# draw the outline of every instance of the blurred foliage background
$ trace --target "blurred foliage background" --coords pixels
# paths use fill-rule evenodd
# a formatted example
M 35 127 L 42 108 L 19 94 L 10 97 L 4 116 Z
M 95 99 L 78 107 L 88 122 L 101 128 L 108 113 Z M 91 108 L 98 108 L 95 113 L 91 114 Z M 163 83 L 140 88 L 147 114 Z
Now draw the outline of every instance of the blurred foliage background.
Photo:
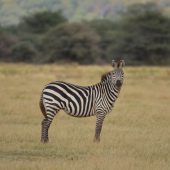
M 0 61 L 5 62 L 49 63 L 56 63 L 73 62 L 81 64 L 102 64 L 109 63 L 113 58 L 120 57 L 124 58 L 129 65 L 170 65 L 170 0 L 140 1 L 136 1 L 134 0 L 130 2 L 126 0 L 119 1 L 117 0 L 95 0 L 91 1 L 65 0 L 39 0 L 35 1 L 31 0 L 0 0 Z

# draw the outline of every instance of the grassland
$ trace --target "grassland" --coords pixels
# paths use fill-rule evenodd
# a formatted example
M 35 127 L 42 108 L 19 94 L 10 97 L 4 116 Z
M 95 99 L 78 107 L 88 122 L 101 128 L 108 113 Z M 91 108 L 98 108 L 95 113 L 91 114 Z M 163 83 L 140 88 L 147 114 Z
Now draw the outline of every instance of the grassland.
M 95 117 L 78 119 L 69 116 L 61 112 L 56 116 L 50 129 L 50 142 L 44 145 L 40 143 L 40 125 L 42 118 L 38 104 L 41 91 L 45 84 L 53 80 L 61 80 L 82 85 L 86 85 L 93 84 L 99 81 L 101 74 L 112 69 L 110 66 L 90 66 L 66 65 L 62 66 L 54 65 L 44 65 L 6 64 L 0 64 L 0 170 L 67 170 L 140 170 L 170 170 L 170 68 L 166 67 L 125 67 L 125 83 L 123 87 L 119 98 L 112 113 L 105 119 L 101 137 L 101 143 L 97 144 L 93 143 L 94 130 L 95 124 Z

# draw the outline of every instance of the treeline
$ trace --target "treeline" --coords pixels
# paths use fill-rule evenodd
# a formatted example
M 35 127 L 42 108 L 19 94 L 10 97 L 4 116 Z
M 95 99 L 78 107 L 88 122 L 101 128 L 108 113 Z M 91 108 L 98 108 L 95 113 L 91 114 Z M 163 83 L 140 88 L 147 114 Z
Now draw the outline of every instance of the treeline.
M 148 3 L 146 4 L 136 4 L 129 7 L 128 10 L 121 14 L 121 18 L 118 20 L 96 19 L 91 21 L 83 21 L 78 23 L 70 22 L 64 16 L 61 11 L 54 12 L 50 11 L 46 11 L 35 13 L 30 16 L 24 17 L 17 26 L 4 27 L 0 27 L 0 61 L 7 62 L 17 62 L 40 63 L 51 63 L 74 62 L 82 64 L 95 64 L 109 63 L 113 58 L 118 57 L 124 58 L 128 64 L 135 65 L 142 65 L 146 64 L 153 65 L 170 65 L 170 19 L 162 13 L 161 9 L 153 3 Z
M 92 20 L 90 19 L 101 18 L 117 19 L 118 16 L 119 18 L 119 13 L 122 11 L 126 10 L 127 6 L 131 4 L 138 3 L 143 3 L 144 1 L 144 0 L 91 0 L 87 0 L 83 1 L 77 0 L 0 0 L 0 22 L 2 25 L 6 25 L 17 24 L 20 20 L 21 17 L 25 15 L 29 15 L 31 13 L 44 10 L 56 11 L 60 9 L 62 12 L 69 20 L 74 21 L 80 21 L 83 19 Z M 145 0 L 145 3 L 146 2 L 150 1 L 154 1 L 163 11 L 165 13 L 170 16 L 170 1 L 168 0 Z

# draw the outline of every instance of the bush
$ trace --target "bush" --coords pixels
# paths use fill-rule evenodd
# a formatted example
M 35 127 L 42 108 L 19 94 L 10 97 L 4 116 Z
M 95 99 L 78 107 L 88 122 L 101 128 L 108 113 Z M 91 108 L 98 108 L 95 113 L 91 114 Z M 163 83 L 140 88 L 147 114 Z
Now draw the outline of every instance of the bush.
M 119 54 L 126 56 L 130 64 L 149 64 L 154 65 L 167 64 L 170 60 L 170 55 L 169 57 L 170 49 L 170 19 L 167 17 L 165 17 L 156 5 L 152 3 L 146 4 L 138 4 L 131 6 L 124 16 L 120 24 L 120 28 L 116 35 L 115 33 L 113 38 L 117 41 L 113 41 L 112 50 Z
M 117 26 L 119 25 L 115 22 L 105 19 L 97 19 L 87 22 L 84 23 L 88 24 L 101 38 L 101 42 L 100 40 L 99 46 L 101 50 L 101 55 L 104 62 L 111 63 L 109 62 L 113 59 L 115 59 L 115 52 L 113 51 L 109 51 L 108 49 L 112 48 L 113 43 L 114 39 L 114 34 L 117 34 L 118 30 Z
M 3 31 L 0 31 L 0 60 L 3 61 L 8 61 L 10 60 L 11 52 L 11 48 L 14 44 L 18 42 L 18 41 L 17 37 L 14 36 Z
M 65 23 L 67 24 L 62 24 L 54 28 L 46 34 L 45 39 L 44 37 L 43 43 L 46 51 L 46 55 L 49 57 L 45 60 L 48 62 L 69 61 L 77 62 L 81 64 L 90 64 L 95 62 L 100 59 L 100 50 L 98 46 L 98 45 L 100 41 L 100 37 L 93 31 L 86 26 L 80 23 Z
M 67 62 L 76 62 L 83 64 L 103 63 L 110 62 L 114 58 L 125 58 L 127 64 L 136 65 L 146 64 L 155 65 L 165 65 L 170 64 L 170 18 L 166 17 L 158 7 L 153 3 L 145 3 L 143 4 L 136 4 L 128 7 L 127 11 L 122 14 L 122 18 L 116 21 L 112 21 L 104 19 L 98 19 L 90 21 L 85 21 L 81 23 L 72 23 L 67 21 L 60 11 L 56 12 L 44 11 L 46 12 L 39 12 L 27 17 L 25 17 L 19 25 L 15 27 L 4 28 L 0 27 L 0 60 L 7 61 L 38 62 L 38 63 Z
M 36 33 L 40 33 L 40 34 L 45 32 L 49 30 L 50 28 L 60 24 L 67 21 L 67 19 L 62 15 L 61 11 L 54 12 L 50 11 L 41 11 L 43 12 L 38 12 L 29 16 L 23 18 L 21 24 L 19 26 L 21 29 L 27 32 Z
M 37 50 L 28 42 L 19 42 L 19 43 L 12 47 L 11 52 L 12 50 L 12 61 L 19 62 L 33 62 L 37 56 L 38 54 Z

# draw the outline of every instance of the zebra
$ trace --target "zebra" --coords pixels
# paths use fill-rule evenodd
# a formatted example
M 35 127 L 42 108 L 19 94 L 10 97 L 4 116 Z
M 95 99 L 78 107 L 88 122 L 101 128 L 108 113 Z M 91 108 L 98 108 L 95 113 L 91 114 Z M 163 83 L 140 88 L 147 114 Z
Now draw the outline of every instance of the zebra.
M 94 142 L 100 142 L 100 135 L 105 117 L 109 112 L 111 112 L 115 102 L 120 92 L 121 88 L 123 84 L 124 76 L 123 67 L 125 64 L 124 60 L 120 60 L 116 61 L 112 60 L 112 66 L 115 68 L 111 71 L 106 73 L 101 77 L 101 81 L 95 85 L 87 86 L 81 86 L 68 83 L 60 81 L 55 81 L 50 83 L 45 86 L 42 92 L 40 100 L 40 109 L 43 114 L 44 118 L 41 125 L 42 125 L 41 138 L 41 142 L 44 143 L 48 142 L 48 130 L 55 116 L 60 110 L 64 110 L 67 114 L 76 117 L 87 117 L 96 115 L 96 124 L 95 131 Z

